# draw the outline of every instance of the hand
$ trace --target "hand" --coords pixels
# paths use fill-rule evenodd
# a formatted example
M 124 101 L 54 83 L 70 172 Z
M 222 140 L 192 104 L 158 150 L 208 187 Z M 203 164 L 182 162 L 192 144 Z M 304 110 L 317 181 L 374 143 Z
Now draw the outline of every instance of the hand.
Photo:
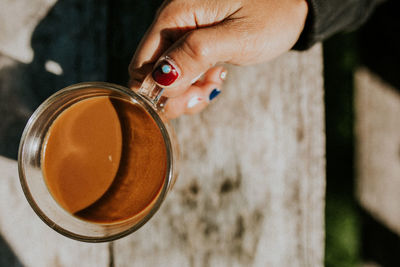
M 223 67 L 214 65 L 221 63 L 227 63 L 242 65 L 257 63 L 269 60 L 291 49 L 298 39 L 303 29 L 308 10 L 307 0 L 170 0 L 163 3 L 158 12 L 154 21 L 143 38 L 129 66 L 130 79 L 130 87 L 134 90 L 138 89 L 145 76 L 152 71 L 152 77 L 161 86 L 166 88 L 164 95 L 169 97 L 165 110 L 167 117 L 173 118 L 185 113 L 195 113 L 206 107 L 210 100 L 218 94 L 226 73 Z M 203 74 L 203 80 L 195 80 Z

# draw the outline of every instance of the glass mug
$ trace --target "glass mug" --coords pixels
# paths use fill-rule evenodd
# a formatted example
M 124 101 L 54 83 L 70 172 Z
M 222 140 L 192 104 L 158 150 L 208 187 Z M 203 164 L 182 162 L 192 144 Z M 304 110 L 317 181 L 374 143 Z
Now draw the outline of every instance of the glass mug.
M 29 120 L 24 130 L 19 147 L 18 163 L 20 180 L 24 193 L 29 203 L 38 216 L 50 227 L 64 236 L 81 241 L 92 242 L 100 242 L 111 241 L 125 236 L 135 231 L 148 221 L 160 207 L 176 179 L 177 175 L 177 169 L 178 145 L 172 128 L 163 115 L 163 108 L 167 98 L 161 96 L 163 89 L 156 85 L 148 76 L 137 93 L 127 88 L 113 84 L 101 82 L 89 82 L 76 84 L 65 88 L 52 95 L 38 107 Z M 161 134 L 166 153 L 165 177 L 159 190 L 155 197 L 148 203 L 146 207 L 132 217 L 120 221 L 110 222 L 94 222 L 82 219 L 67 211 L 55 200 L 43 173 L 43 155 L 46 145 L 46 137 L 53 123 L 61 113 L 76 103 L 99 96 L 122 100 L 140 106 L 154 122 Z

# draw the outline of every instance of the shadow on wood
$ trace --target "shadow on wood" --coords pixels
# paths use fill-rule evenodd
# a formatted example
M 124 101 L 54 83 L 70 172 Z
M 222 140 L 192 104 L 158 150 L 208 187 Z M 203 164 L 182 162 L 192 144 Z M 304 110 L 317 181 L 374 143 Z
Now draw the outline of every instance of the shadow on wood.
M 15 214 L 12 218 L 0 217 L 2 233 L 24 263 L 58 265 L 105 266 L 112 261 L 116 266 L 147 265 L 175 266 L 180 265 L 204 266 L 208 265 L 229 266 L 242 265 L 265 266 L 322 266 L 324 237 L 324 196 L 325 180 L 323 104 L 321 45 L 317 46 L 305 53 L 291 52 L 269 63 L 248 67 L 229 67 L 230 73 L 224 89 L 216 101 L 203 114 L 183 117 L 175 122 L 178 138 L 182 149 L 181 176 L 159 213 L 141 229 L 129 237 L 115 243 L 113 248 L 106 245 L 83 244 L 68 240 L 47 228 L 34 215 L 25 202 L 18 184 L 15 162 L 1 158 L 1 168 L 5 170 L 7 179 L 2 179 L 0 209 L 2 214 Z M 155 3 L 120 1 L 76 1 L 58 1 L 35 29 L 32 39 L 34 58 L 30 64 L 23 64 L 5 55 L 0 56 L 1 109 L 5 114 L 18 114 L 1 124 L 0 136 L 1 140 L 0 154 L 15 158 L 20 133 L 27 118 L 38 104 L 51 93 L 69 84 L 91 80 L 106 80 L 124 84 L 127 77 L 126 69 L 132 53 L 146 26 L 138 26 L 151 20 Z M 16 131 L 9 135 L 10 126 Z M 31 243 L 23 242 L 28 236 Z
M 62 1 L 57 2 L 40 22 L 32 34 L 31 44 L 34 52 L 34 57 L 32 63 L 26 64 L 14 60 L 6 55 L 0 55 L 0 95 L 0 114 L 7 114 L 0 125 L 0 155 L 16 159 L 20 136 L 27 120 L 37 106 L 53 93 L 66 86 L 83 81 L 106 80 L 106 74 L 106 30 L 107 24 L 106 15 L 106 1 Z

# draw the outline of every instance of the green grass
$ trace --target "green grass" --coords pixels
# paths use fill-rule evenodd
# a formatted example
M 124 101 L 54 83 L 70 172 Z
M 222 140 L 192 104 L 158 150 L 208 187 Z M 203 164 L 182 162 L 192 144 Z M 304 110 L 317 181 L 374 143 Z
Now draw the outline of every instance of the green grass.
M 361 222 L 354 194 L 354 168 L 353 164 L 354 148 L 354 139 L 353 124 L 354 120 L 353 99 L 353 74 L 358 62 L 358 57 L 356 47 L 356 39 L 354 34 L 340 34 L 324 42 L 324 68 L 326 119 L 327 176 L 326 209 L 326 230 L 325 263 L 326 267 L 334 267 L 339 266 L 344 267 L 359 266 L 361 259 Z

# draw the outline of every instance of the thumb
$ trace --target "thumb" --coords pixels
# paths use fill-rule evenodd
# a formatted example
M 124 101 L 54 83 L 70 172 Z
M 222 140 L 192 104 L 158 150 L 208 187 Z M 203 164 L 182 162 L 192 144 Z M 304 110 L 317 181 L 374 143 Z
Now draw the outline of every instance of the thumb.
M 166 89 L 164 94 L 169 97 L 174 97 L 180 95 L 200 76 L 217 63 L 228 61 L 230 57 L 237 49 L 238 43 L 229 41 L 232 38 L 228 31 L 222 29 L 226 27 L 219 25 L 209 27 L 196 29 L 187 33 L 175 42 L 161 57 L 155 65 L 152 74 L 154 81 Z

